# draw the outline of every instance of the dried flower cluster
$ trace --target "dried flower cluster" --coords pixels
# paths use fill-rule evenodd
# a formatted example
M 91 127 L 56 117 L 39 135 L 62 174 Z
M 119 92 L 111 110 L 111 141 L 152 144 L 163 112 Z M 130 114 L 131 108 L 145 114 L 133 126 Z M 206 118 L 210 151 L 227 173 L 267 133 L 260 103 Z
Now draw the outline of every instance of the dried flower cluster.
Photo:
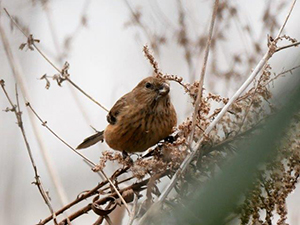
M 295 189 L 299 178 L 300 168 L 300 126 L 299 113 L 294 118 L 282 141 L 278 150 L 278 153 L 272 162 L 265 166 L 264 170 L 258 171 L 256 188 L 248 193 L 244 202 L 240 209 L 241 220 L 242 224 L 248 224 L 250 220 L 254 224 L 270 224 L 275 213 L 277 213 L 280 217 L 276 224 L 287 224 L 287 211 L 286 200 L 289 194 L 291 194 Z M 265 216 L 263 217 L 261 212 L 265 212 Z

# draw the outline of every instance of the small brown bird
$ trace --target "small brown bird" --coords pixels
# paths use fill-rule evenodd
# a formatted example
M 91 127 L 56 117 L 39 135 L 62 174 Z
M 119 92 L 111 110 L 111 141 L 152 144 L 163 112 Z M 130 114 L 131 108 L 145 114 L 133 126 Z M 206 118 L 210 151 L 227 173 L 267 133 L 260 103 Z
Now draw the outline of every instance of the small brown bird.
M 167 81 L 160 78 L 152 77 L 147 77 L 140 82 L 132 91 L 126 94 L 117 101 L 110 111 L 107 116 L 108 125 L 105 130 L 97 133 L 85 139 L 77 148 L 78 149 L 86 148 L 104 139 L 106 142 L 112 149 L 121 151 L 124 153 L 142 152 L 146 150 L 171 134 L 173 127 L 176 126 L 177 118 L 175 110 L 170 100 L 169 91 L 170 91 L 169 84 Z

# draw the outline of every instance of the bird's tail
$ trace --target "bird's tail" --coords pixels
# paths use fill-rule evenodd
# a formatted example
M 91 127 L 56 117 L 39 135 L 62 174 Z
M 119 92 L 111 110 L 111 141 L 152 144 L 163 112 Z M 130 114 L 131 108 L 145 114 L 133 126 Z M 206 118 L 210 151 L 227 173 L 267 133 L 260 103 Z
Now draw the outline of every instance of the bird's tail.
M 93 135 L 88 137 L 85 139 L 84 139 L 82 143 L 78 145 L 76 149 L 83 149 L 91 146 L 95 144 L 100 141 L 103 142 L 104 140 L 104 131 L 100 131 Z

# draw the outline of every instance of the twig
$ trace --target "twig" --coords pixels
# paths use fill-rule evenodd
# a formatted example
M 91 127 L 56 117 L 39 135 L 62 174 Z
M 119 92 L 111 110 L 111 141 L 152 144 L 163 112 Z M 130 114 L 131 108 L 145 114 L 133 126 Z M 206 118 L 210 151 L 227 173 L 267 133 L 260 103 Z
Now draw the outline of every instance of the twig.
M 66 80 L 71 84 L 78 90 L 82 93 L 92 101 L 102 108 L 104 110 L 107 112 L 109 112 L 109 110 L 101 104 L 98 102 L 84 91 L 77 85 L 68 77 L 63 77 L 63 80 Z M 46 61 L 61 75 L 63 76 L 62 70 L 59 69 L 40 49 L 35 43 L 36 42 L 32 41 L 31 44 Z M 32 35 L 30 35 L 28 36 L 17 24 L 13 18 L 4 7 L 4 10 L 10 19 L 13 23 L 23 34 L 28 40 L 32 39 Z
M 68 77 L 65 79 L 70 83 L 78 90 L 82 93 L 88 98 L 100 107 L 107 112 L 109 112 L 109 110 L 97 101 L 92 97 L 89 95 L 84 91 L 76 84 Z
M 213 11 L 210 24 L 208 38 L 205 51 L 204 60 L 200 76 L 199 87 L 197 96 L 195 104 L 195 107 L 193 115 L 192 122 L 191 133 L 189 139 L 189 146 L 190 148 L 193 141 L 195 129 L 196 120 L 200 106 L 201 106 L 202 93 L 204 80 L 209 53 L 211 42 L 212 40 L 213 30 L 217 13 L 219 2 L 219 0 L 215 0 L 213 8 Z
M 278 74 L 273 78 L 269 80 L 266 84 L 267 85 L 279 77 L 287 73 L 292 73 L 293 70 L 300 68 L 300 65 L 299 65 L 297 66 L 296 66 L 290 69 L 284 71 Z
M 20 128 L 26 147 L 35 175 L 35 182 L 33 182 L 38 188 L 39 191 L 41 195 L 49 209 L 54 219 L 54 223 L 57 224 L 56 215 L 51 204 L 51 202 L 49 196 L 45 190 L 42 183 L 40 176 L 38 172 L 38 168 L 37 167 L 34 159 L 32 153 L 25 131 L 23 124 L 22 117 L 22 113 L 20 109 L 19 99 L 18 95 L 17 86 L 17 84 L 15 89 L 16 93 L 16 97 L 17 105 L 14 105 L 7 92 L 5 88 L 5 84 L 4 80 L 0 80 L 1 87 L 12 108 L 11 111 L 13 111 L 16 117 L 18 126 Z
M 287 22 L 296 1 L 294 0 L 289 12 L 283 24 L 278 33 L 277 37 L 271 42 L 267 51 L 261 60 L 251 74 L 243 84 L 236 92 L 222 109 L 218 115 L 211 123 L 205 131 L 203 135 L 208 135 L 212 129 L 213 129 L 230 107 L 235 101 L 244 91 L 250 84 L 259 73 L 264 66 L 274 53 L 276 49 L 276 41 L 281 34 L 282 31 Z M 147 216 L 149 216 L 149 212 L 154 213 L 155 209 L 159 209 L 162 203 L 168 195 L 173 188 L 177 181 L 180 176 L 185 170 L 194 157 L 202 142 L 203 136 L 192 146 L 193 151 L 185 159 L 182 163 L 180 167 L 176 172 L 172 178 L 170 182 L 161 195 L 156 203 L 154 203 L 148 211 L 143 217 L 143 221 L 145 221 Z M 153 210 L 153 212 L 150 211 Z
M 96 167 L 96 164 L 94 163 L 81 153 L 74 148 L 61 138 L 47 125 L 47 121 L 43 121 L 41 118 L 32 107 L 30 103 L 28 101 L 26 104 L 42 124 L 45 128 L 49 131 L 64 144 L 74 152 L 82 158 L 91 165 L 91 166 Z M 130 214 L 130 211 L 128 206 L 126 202 L 119 192 L 115 185 L 113 183 L 107 176 L 103 170 L 100 170 L 100 172 L 108 181 L 114 189 L 119 196 L 121 200 L 125 206 L 129 214 Z
M 65 205 L 68 202 L 66 194 L 61 181 L 58 174 L 53 166 L 49 155 L 46 147 L 43 141 L 37 126 L 36 122 L 31 114 L 29 114 L 29 118 L 32 125 L 34 134 L 38 143 L 40 151 L 41 151 L 43 160 L 44 160 L 46 167 L 50 175 L 52 181 L 58 194 L 61 205 Z M 2 18 L 0 24 L 0 33 L 6 55 L 9 63 L 12 70 L 13 75 L 19 86 L 21 90 L 23 98 L 27 100 L 30 100 L 29 92 L 23 78 L 23 74 L 21 68 L 14 57 L 7 37 L 4 29 L 2 26 Z M 0 11 L 0 18 L 1 16 L 1 9 Z
M 138 192 L 145 189 L 142 187 L 148 184 L 150 178 L 148 178 L 146 179 L 141 181 L 133 184 L 120 190 L 120 193 L 123 193 L 124 191 L 132 189 L 134 192 Z M 68 217 L 70 221 L 71 221 L 84 214 L 91 210 L 91 204 L 89 204 L 85 206 L 72 214 Z M 96 201 L 97 204 L 100 205 L 105 203 L 112 197 L 116 198 L 119 196 L 115 193 L 117 192 L 114 192 L 109 195 L 102 198 Z M 64 225 L 66 221 L 66 219 L 65 219 L 58 224 L 60 225 Z M 166 173 L 162 175 L 163 176 L 167 175 L 166 174 Z
M 279 47 L 274 51 L 277 52 L 287 48 L 294 47 L 298 47 L 296 46 L 300 45 L 300 42 L 294 42 L 296 43 L 291 43 L 291 44 L 280 47 Z
M 95 167 L 97 165 L 94 163 L 86 157 L 81 153 L 75 149 L 71 146 L 65 141 L 60 137 L 47 125 L 47 121 L 43 121 L 41 118 L 32 107 L 30 103 L 28 102 L 26 102 L 26 107 L 27 105 L 30 109 L 39 120 L 45 128 L 49 131 L 57 138 L 68 147 L 74 152 L 81 157 L 87 162 L 91 165 Z
M 284 22 L 279 30 L 278 35 L 277 33 L 276 39 L 278 39 L 281 35 L 282 32 L 285 27 L 288 20 L 294 7 L 297 0 L 293 0 L 292 4 L 291 5 L 290 10 L 289 10 L 287 15 L 284 21 Z
M 108 183 L 108 180 L 104 180 L 95 187 L 89 191 L 83 194 L 78 197 L 73 201 L 62 208 L 56 212 L 56 215 L 60 215 L 61 214 L 65 211 L 83 200 L 87 199 L 87 198 L 92 196 L 98 193 L 100 193 L 109 188 L 105 188 L 101 190 L 98 190 Z M 129 168 L 130 167 L 125 167 L 127 168 L 117 170 L 111 177 L 111 179 L 113 179 L 121 175 L 126 172 Z M 45 224 L 51 220 L 52 218 L 51 214 L 49 217 L 48 217 L 39 223 L 41 224 Z M 124 182 L 127 181 L 128 178 L 117 183 L 119 184 Z

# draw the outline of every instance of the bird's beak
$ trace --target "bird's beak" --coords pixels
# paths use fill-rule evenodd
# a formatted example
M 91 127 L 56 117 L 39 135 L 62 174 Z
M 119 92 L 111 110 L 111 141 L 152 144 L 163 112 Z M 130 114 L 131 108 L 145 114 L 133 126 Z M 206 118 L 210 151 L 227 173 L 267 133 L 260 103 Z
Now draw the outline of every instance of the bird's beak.
M 159 87 L 158 92 L 158 94 L 160 97 L 165 96 L 169 93 L 170 89 L 170 87 L 168 83 L 164 83 Z

